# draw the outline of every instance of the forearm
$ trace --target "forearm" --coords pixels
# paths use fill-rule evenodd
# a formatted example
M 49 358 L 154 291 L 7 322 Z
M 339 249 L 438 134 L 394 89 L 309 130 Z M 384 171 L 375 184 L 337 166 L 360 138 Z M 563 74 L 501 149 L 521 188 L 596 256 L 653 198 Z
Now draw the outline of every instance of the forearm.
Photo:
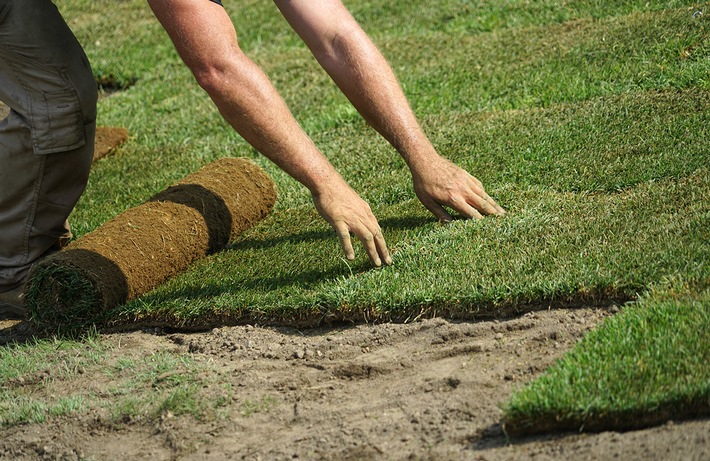
M 504 210 L 487 195 L 480 181 L 464 170 L 438 155 L 435 149 L 422 130 L 390 66 L 376 47 L 339 0 L 275 0 L 283 15 L 308 46 L 318 61 L 366 120 L 395 147 L 407 163 L 412 174 L 415 192 L 425 206 L 442 221 L 453 219 L 444 207 L 449 207 L 468 217 L 479 217 L 483 214 L 503 214 Z
M 310 190 L 317 209 L 332 226 L 340 238 L 343 250 L 349 259 L 355 258 L 350 236 L 351 231 L 361 241 L 372 262 L 377 266 L 392 263 L 379 225 L 369 206 L 345 182 L 294 119 L 283 100 L 262 70 L 241 52 L 233 24 L 223 8 L 214 3 L 198 0 L 147 0 L 156 16 L 166 29 L 183 61 L 188 65 L 199 83 L 208 93 L 224 117 L 250 144 Z
M 245 55 L 238 46 L 236 33 L 230 19 L 221 7 L 215 4 L 189 0 L 149 0 L 150 6 L 170 36 L 180 56 L 192 71 L 200 85 L 205 89 L 224 117 L 245 140 L 294 178 L 303 184 L 314 194 L 322 193 L 322 189 L 334 184 L 343 182 L 332 166 L 296 122 L 283 100 L 262 70 Z
M 229 82 L 228 86 L 215 88 L 203 84 L 223 116 L 247 142 L 286 172 L 307 187 L 314 195 L 322 193 L 322 189 L 334 181 L 342 181 L 336 171 L 298 124 L 291 114 L 285 103 L 264 73 L 250 60 L 244 55 L 234 63 L 235 72 L 224 79 Z
M 362 242 L 374 265 L 391 264 L 391 259 L 377 221 L 369 207 L 345 182 L 294 120 L 282 99 L 259 68 L 245 57 L 236 62 L 240 71 L 230 79 L 240 90 L 236 91 L 216 91 L 211 95 L 224 117 L 247 141 L 311 191 L 317 209 L 337 232 L 347 258 L 354 259 L 354 254 L 349 233 L 353 232 Z M 210 93 L 209 85 L 204 85 Z
M 308 46 L 320 64 L 367 122 L 394 146 L 411 168 L 438 154 L 422 130 L 391 68 L 381 53 L 340 2 L 325 2 L 326 6 L 320 4 L 316 7 L 296 1 L 283 2 L 279 0 L 277 4 L 286 18 Z
M 424 161 L 431 155 L 436 155 L 435 150 L 421 128 L 391 68 L 371 41 L 359 29 L 359 33 L 338 36 L 333 43 L 333 51 L 318 58 L 320 62 L 343 92 L 372 127 L 376 130 L 399 152 L 411 168 L 418 161 Z

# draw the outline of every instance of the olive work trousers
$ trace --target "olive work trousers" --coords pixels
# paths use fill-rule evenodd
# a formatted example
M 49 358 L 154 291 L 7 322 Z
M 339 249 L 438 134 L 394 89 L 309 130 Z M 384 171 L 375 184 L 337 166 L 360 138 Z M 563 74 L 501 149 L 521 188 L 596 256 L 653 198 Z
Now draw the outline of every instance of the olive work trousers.
M 86 187 L 93 155 L 96 115 L 97 86 L 84 51 L 51 0 L 0 0 L 0 99 L 9 109 L 9 114 L 0 124 L 0 293 L 10 290 L 23 282 L 32 264 L 70 239 L 71 234 L 66 220 Z

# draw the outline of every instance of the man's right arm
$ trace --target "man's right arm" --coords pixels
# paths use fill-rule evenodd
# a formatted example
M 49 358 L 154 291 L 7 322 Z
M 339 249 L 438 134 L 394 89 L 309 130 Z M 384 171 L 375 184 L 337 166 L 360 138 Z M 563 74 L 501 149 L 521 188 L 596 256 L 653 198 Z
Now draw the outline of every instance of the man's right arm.
M 283 100 L 261 69 L 242 53 L 238 45 L 236 32 L 230 18 L 220 5 L 202 0 L 148 0 L 149 5 L 171 38 L 180 56 L 192 71 L 200 85 L 205 89 L 224 117 L 246 141 L 310 190 L 319 213 L 330 223 L 340 238 L 344 253 L 350 259 L 355 258 L 350 236 L 351 232 L 362 242 L 369 257 L 376 266 L 390 263 L 391 259 L 379 225 L 370 208 L 342 178 L 296 122 Z

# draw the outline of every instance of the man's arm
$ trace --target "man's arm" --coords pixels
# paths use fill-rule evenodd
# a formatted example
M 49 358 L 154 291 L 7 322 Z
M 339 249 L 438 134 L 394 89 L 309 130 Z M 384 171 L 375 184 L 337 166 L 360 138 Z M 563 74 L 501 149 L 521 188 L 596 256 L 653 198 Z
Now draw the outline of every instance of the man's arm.
M 392 263 L 379 225 L 369 206 L 342 178 L 296 122 L 282 99 L 265 74 L 240 50 L 235 29 L 229 17 L 221 6 L 205 0 L 148 0 L 149 5 L 170 36 L 180 56 L 192 71 L 200 85 L 205 89 L 224 117 L 244 139 L 311 191 L 317 210 L 336 230 L 347 258 L 354 259 L 354 253 L 350 237 L 350 231 L 362 242 L 369 257 L 376 266 Z
M 481 182 L 465 171 L 439 155 L 420 127 L 393 72 L 383 56 L 339 0 L 274 0 L 283 15 L 311 50 L 318 61 L 369 124 L 388 140 L 403 157 L 412 172 L 415 191 L 422 203 L 439 219 L 447 221 L 452 219 L 443 206 L 449 207 L 469 218 L 480 218 L 484 214 L 505 214 L 504 210 L 486 194 Z

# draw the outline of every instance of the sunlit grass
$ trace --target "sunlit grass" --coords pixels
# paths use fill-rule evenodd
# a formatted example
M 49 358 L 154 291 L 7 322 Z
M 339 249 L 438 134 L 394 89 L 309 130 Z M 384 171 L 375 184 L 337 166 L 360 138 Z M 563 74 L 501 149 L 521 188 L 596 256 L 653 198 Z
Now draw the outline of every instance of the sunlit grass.
M 189 272 L 114 312 L 116 321 L 198 326 L 248 321 L 311 325 L 331 321 L 408 321 L 438 315 L 474 320 L 489 316 L 504 316 L 539 306 L 643 300 L 587 339 L 588 354 L 575 351 L 541 381 L 514 398 L 508 414 L 510 428 L 516 421 L 555 429 L 554 418 L 577 427 L 623 427 L 628 422 L 617 403 L 652 423 L 659 407 L 675 418 L 690 414 L 682 402 L 707 401 L 707 375 L 702 371 L 707 334 L 675 334 L 706 320 L 710 215 L 710 131 L 710 10 L 708 3 L 626 1 L 622 2 L 484 1 L 346 2 L 394 67 L 411 102 L 439 151 L 474 173 L 510 214 L 504 218 L 439 225 L 415 199 L 407 169 L 397 154 L 360 119 L 269 2 L 226 1 L 245 51 L 265 69 L 303 126 L 350 183 L 372 204 L 396 260 L 392 267 L 371 269 L 360 247 L 356 262 L 343 260 L 335 234 L 315 212 L 305 189 L 251 149 L 224 121 L 183 64 L 143 0 L 117 1 L 108 15 L 104 4 L 82 0 L 57 1 L 86 50 L 97 77 L 110 76 L 127 88 L 100 99 L 98 124 L 126 126 L 132 136 L 118 154 L 95 163 L 88 188 L 70 219 L 78 237 L 214 159 L 227 156 L 250 156 L 272 176 L 280 193 L 275 212 L 223 251 L 199 262 Z M 226 402 L 227 388 L 202 407 L 198 385 L 185 372 L 166 376 L 158 382 L 159 393 L 150 397 L 157 379 L 171 369 L 192 370 L 196 365 L 168 355 L 101 365 L 101 348 L 90 341 L 57 341 L 4 350 L 0 365 L 2 425 L 35 422 L 101 405 L 115 420 L 167 412 L 205 415 Z M 101 367 L 114 383 L 107 398 L 79 390 L 53 404 L 32 386 L 5 386 L 48 369 L 59 379 L 75 380 L 79 373 L 75 359 L 54 357 L 53 347 L 87 359 L 81 366 Z M 659 337 L 658 347 L 687 354 L 654 353 L 643 357 L 643 372 L 659 379 L 638 390 L 639 374 L 625 373 L 625 357 L 643 344 L 643 337 Z M 670 280 L 682 280 L 684 295 L 672 300 L 658 287 Z M 266 402 L 250 402 L 244 412 L 268 411 Z M 564 373 L 590 371 L 572 383 Z M 547 388 L 560 390 L 559 402 L 545 393 Z M 635 332 L 627 342 L 619 330 Z M 664 319 L 656 330 L 650 317 Z

